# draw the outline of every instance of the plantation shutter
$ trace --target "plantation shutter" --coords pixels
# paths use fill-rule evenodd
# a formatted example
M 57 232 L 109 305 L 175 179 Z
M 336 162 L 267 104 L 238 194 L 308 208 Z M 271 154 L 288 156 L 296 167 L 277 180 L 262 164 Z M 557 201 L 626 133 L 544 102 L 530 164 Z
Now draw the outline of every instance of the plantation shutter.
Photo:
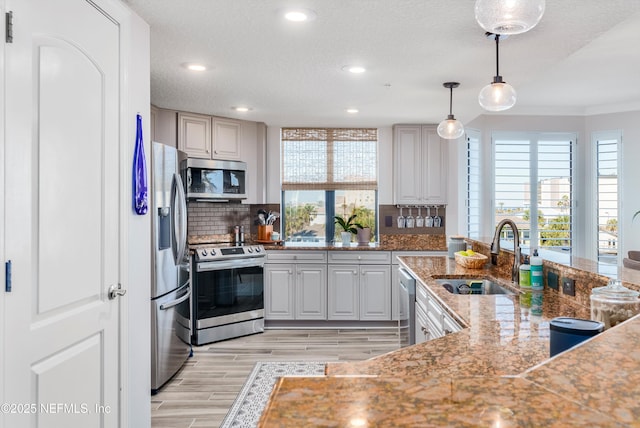
M 377 150 L 378 134 L 376 128 L 281 128 L 281 184 L 283 190 L 377 190 Z

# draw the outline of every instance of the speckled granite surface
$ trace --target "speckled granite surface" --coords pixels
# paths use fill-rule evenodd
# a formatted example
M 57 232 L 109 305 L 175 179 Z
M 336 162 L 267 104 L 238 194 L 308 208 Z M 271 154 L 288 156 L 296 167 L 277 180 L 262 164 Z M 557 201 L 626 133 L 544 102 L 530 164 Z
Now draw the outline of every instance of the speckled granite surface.
M 561 296 L 554 290 L 543 291 L 543 316 L 532 317 L 525 298 L 518 296 L 465 296 L 451 294 L 433 281 L 433 277 L 461 276 L 466 277 L 489 277 L 510 285 L 516 285 L 504 279 L 504 273 L 490 266 L 480 270 L 464 269 L 445 257 L 409 257 L 401 257 L 401 262 L 419 278 L 418 286 L 427 287 L 436 295 L 443 307 L 466 328 L 459 332 L 431 341 L 398 350 L 361 363 L 329 363 L 324 378 L 283 378 L 277 383 L 260 423 L 262 427 L 285 426 L 457 426 L 543 426 L 547 427 L 584 426 L 595 427 L 640 426 L 640 401 L 637 394 L 640 383 L 640 317 L 636 317 L 595 337 L 575 348 L 549 359 L 549 320 L 559 315 L 589 318 L 588 308 Z

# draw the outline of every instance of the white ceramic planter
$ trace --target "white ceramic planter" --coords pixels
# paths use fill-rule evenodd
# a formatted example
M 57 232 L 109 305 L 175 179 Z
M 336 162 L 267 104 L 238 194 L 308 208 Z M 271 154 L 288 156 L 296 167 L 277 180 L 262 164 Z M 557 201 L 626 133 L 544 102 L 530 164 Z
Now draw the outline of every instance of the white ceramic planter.
M 342 244 L 346 246 L 350 245 L 351 239 L 351 235 L 353 235 L 349 232 L 341 232 Z

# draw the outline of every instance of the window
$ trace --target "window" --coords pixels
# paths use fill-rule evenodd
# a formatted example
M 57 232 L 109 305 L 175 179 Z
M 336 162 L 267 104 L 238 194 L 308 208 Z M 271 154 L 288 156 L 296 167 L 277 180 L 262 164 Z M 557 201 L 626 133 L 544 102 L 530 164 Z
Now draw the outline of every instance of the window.
M 621 137 L 620 132 L 601 132 L 593 135 L 592 140 L 594 141 L 596 158 L 596 225 L 597 247 L 597 260 L 606 263 L 617 264 L 618 256 L 618 215 L 619 211 L 618 200 L 618 156 Z
M 507 218 L 515 222 L 521 234 L 520 238 L 523 248 L 542 248 L 570 254 L 572 242 L 572 214 L 573 198 L 572 173 L 574 134 L 520 133 L 514 134 L 498 133 L 493 135 L 494 151 L 494 199 L 495 225 Z M 510 228 L 504 228 L 502 239 L 513 240 L 513 235 Z
M 466 213 L 467 235 L 470 238 L 479 239 L 481 234 L 480 212 L 481 188 L 480 155 L 480 143 L 479 134 L 477 131 L 467 130 L 466 165 Z
M 373 240 L 376 235 L 377 211 L 377 129 L 311 128 L 283 128 L 281 132 L 281 155 L 283 222 L 284 239 L 288 241 L 311 242 L 330 242 L 339 237 L 339 230 L 335 230 L 333 217 L 337 215 L 347 217 L 355 213 L 357 222 L 371 228 Z

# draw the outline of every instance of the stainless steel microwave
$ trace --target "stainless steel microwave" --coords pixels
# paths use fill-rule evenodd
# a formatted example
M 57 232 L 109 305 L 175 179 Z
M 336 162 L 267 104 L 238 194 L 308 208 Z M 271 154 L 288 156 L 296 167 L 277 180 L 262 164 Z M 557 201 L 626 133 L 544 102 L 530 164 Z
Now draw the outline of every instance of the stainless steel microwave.
M 247 199 L 246 178 L 246 163 L 238 161 L 214 160 L 191 158 L 187 158 L 185 187 L 186 186 L 187 199 L 216 202 L 225 202 L 231 200 Z

